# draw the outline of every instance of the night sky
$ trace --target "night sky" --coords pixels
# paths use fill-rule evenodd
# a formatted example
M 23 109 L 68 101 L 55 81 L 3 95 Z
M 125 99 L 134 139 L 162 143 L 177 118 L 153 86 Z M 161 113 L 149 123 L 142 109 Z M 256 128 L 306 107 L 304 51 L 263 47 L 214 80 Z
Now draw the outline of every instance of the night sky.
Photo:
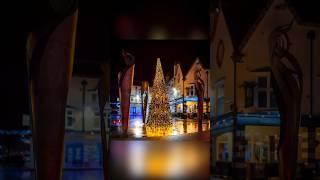
M 157 57 L 161 58 L 165 72 L 169 71 L 175 61 L 190 63 L 197 57 L 208 61 L 209 53 L 208 47 L 209 19 L 209 0 L 204 0 L 200 1 L 196 0 L 139 0 L 135 1 L 121 0 L 104 2 L 99 0 L 95 0 L 89 1 L 79 0 L 79 10 L 75 57 L 74 74 L 85 72 L 85 74 L 95 73 L 99 70 L 98 65 L 108 60 L 111 61 L 114 74 L 123 67 L 121 63 L 120 49 L 125 48 L 136 57 L 136 80 L 144 79 L 146 76 L 150 81 L 154 68 L 154 64 Z M 4 26 L 8 32 L 6 37 L 12 37 L 4 40 L 7 50 L 1 56 L 7 60 L 2 67 L 2 77 L 6 77 L 3 81 L 2 96 L 5 106 L 0 123 L 0 129 L 7 128 L 12 129 L 21 127 L 21 121 L 22 113 L 29 113 L 27 80 L 27 71 L 25 53 L 25 45 L 27 33 L 34 30 L 49 21 L 45 18 L 51 17 L 47 13 L 47 9 L 39 9 L 40 6 L 36 6 L 37 1 L 30 1 L 30 3 L 21 3 L 21 7 L 17 7 L 12 3 L 12 8 L 17 10 L 11 21 L 5 22 Z
M 156 64 L 156 59 L 159 57 L 161 61 L 164 72 L 164 76 L 168 76 L 172 77 L 173 73 L 173 66 L 175 62 L 179 62 L 184 64 L 186 68 L 189 68 L 197 57 L 206 64 L 210 63 L 209 62 L 209 45 L 207 40 L 128 40 L 124 41 L 118 41 L 114 48 L 113 52 L 112 71 L 112 84 L 117 85 L 117 74 L 124 66 L 123 60 L 121 56 L 121 50 L 122 48 L 132 54 L 135 58 L 135 70 L 134 81 L 139 82 L 143 80 L 146 80 L 152 83 L 154 76 Z M 116 96 L 118 91 L 117 86 L 113 86 L 111 90 L 112 96 Z

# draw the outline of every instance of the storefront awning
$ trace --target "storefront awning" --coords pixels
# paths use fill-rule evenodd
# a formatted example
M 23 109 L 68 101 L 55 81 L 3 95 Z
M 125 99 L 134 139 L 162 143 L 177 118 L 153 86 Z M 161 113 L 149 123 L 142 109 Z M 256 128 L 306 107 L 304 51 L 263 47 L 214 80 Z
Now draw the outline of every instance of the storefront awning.
M 195 96 L 193 97 L 185 97 L 184 99 L 185 103 L 188 102 L 197 102 L 198 100 L 199 99 Z M 171 101 L 171 103 L 174 103 L 179 104 L 183 103 L 183 98 L 181 98 L 183 97 L 179 98 L 175 100 Z
M 280 124 L 280 114 L 277 112 L 263 112 L 259 113 L 238 113 L 237 118 L 237 125 L 252 125 L 271 126 L 279 126 Z M 214 133 L 214 134 L 224 130 L 222 129 L 229 129 L 231 128 L 233 124 L 233 120 L 232 113 L 229 113 L 222 117 L 217 120 L 214 124 L 212 129 Z

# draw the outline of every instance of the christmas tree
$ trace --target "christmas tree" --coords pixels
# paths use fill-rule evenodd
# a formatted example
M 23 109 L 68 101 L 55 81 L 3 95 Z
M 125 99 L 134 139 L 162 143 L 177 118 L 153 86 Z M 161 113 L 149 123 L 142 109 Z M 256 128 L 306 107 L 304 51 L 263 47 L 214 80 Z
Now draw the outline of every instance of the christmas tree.
M 164 79 L 164 77 L 160 60 L 158 57 L 157 61 L 155 77 L 153 83 L 153 85 L 151 93 L 151 102 L 149 106 L 148 121 L 146 125 L 146 128 L 147 136 L 162 136 L 171 135 L 172 133 L 172 122 L 171 115 L 169 109 L 169 104 L 168 99 L 167 88 Z

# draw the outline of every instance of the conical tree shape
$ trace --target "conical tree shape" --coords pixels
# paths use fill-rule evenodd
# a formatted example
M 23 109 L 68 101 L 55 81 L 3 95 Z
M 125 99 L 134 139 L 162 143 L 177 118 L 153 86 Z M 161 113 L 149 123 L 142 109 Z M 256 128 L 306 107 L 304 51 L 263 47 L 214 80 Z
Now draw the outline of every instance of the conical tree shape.
M 147 136 L 162 136 L 171 135 L 172 133 L 172 122 L 168 98 L 167 88 L 165 83 L 164 78 L 163 72 L 160 60 L 158 57 L 157 62 L 156 71 L 151 94 L 151 102 L 149 106 L 148 121 L 146 125 Z

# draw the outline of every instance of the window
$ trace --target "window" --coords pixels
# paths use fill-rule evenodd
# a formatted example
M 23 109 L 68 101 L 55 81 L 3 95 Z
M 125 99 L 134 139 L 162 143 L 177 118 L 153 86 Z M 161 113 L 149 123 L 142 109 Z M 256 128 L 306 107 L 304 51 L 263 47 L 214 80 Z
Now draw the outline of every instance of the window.
M 265 163 L 273 162 L 277 161 L 277 146 L 278 146 L 280 130 L 279 127 L 265 126 L 257 126 L 249 125 L 245 127 L 245 140 L 246 144 L 245 151 L 245 160 L 249 162 L 251 162 L 258 163 L 256 162 Z
M 273 91 L 271 80 L 269 76 L 263 76 L 257 78 L 257 86 L 255 94 L 256 98 L 256 106 L 259 108 L 276 108 L 277 106 L 276 96 L 275 95 Z
M 72 109 L 68 109 L 66 110 L 65 119 L 66 119 L 65 122 L 65 126 L 68 128 L 72 128 L 74 123 L 74 114 Z
M 216 143 L 214 149 L 215 147 L 216 154 L 215 154 L 217 161 L 232 161 L 232 133 L 228 132 L 217 136 L 216 139 Z
M 265 91 L 262 91 L 258 92 L 258 107 L 267 107 L 267 92 Z
M 130 107 L 130 114 L 136 114 L 136 107 Z
M 70 127 L 73 125 L 73 118 L 71 117 L 67 117 L 67 126 Z
M 194 96 L 195 94 L 194 90 L 194 86 L 192 85 L 188 87 L 186 87 L 186 92 L 187 96 Z

